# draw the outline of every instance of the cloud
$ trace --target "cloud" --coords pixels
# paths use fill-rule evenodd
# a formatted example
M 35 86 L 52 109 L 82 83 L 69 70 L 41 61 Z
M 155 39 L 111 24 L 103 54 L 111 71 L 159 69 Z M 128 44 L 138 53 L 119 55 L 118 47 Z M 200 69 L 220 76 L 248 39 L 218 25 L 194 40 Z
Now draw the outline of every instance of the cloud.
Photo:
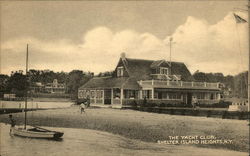
M 49 69 L 57 71 L 69 71 L 73 69 L 78 69 L 86 71 L 92 71 L 96 73 L 104 71 L 113 70 L 120 56 L 120 53 L 125 52 L 128 57 L 134 58 L 151 59 L 155 60 L 160 59 L 169 59 L 169 46 L 168 44 L 170 36 L 166 36 L 163 40 L 158 38 L 149 32 L 143 33 L 139 33 L 129 29 L 115 32 L 104 26 L 100 26 L 92 29 L 83 35 L 82 40 L 80 44 L 76 44 L 69 40 L 65 39 L 50 41 L 46 41 L 30 37 L 19 38 L 10 40 L 1 44 L 2 58 L 1 62 L 2 66 L 2 73 L 10 74 L 11 70 L 25 69 L 25 60 L 26 44 L 30 42 L 30 68 L 43 69 Z M 174 43 L 172 46 L 172 60 L 186 63 L 192 72 L 196 70 L 207 72 L 222 72 L 225 74 L 236 74 L 247 69 L 248 37 L 248 30 L 247 24 L 237 24 L 237 30 L 233 15 L 230 13 L 215 25 L 211 25 L 203 19 L 199 19 L 189 16 L 185 23 L 177 27 L 175 31 L 172 35 Z M 243 18 L 248 19 L 245 14 L 240 14 Z
M 188 17 L 186 23 L 178 27 L 172 36 L 176 43 L 173 49 L 173 60 L 180 60 L 187 63 L 192 71 L 198 70 L 206 72 L 221 72 L 227 74 L 236 74 L 244 70 L 247 70 L 248 57 L 248 29 L 247 24 L 236 24 L 232 13 L 229 13 L 224 19 L 213 25 L 209 25 L 206 21 L 194 18 L 195 17 Z M 246 19 L 249 19 L 243 14 L 239 14 Z M 165 40 L 166 41 L 170 40 L 168 36 Z

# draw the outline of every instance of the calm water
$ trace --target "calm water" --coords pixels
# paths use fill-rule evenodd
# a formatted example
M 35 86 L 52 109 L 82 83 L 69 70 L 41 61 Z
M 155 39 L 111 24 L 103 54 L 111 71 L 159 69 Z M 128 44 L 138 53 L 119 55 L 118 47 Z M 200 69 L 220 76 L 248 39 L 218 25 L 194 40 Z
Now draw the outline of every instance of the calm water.
M 30 108 L 36 109 L 37 108 L 62 108 L 69 107 L 73 104 L 75 103 L 71 102 L 34 102 L 36 101 L 32 102 L 30 100 L 27 104 L 27 107 Z M 25 106 L 25 102 L 23 101 L 0 101 L 0 108 L 24 108 Z

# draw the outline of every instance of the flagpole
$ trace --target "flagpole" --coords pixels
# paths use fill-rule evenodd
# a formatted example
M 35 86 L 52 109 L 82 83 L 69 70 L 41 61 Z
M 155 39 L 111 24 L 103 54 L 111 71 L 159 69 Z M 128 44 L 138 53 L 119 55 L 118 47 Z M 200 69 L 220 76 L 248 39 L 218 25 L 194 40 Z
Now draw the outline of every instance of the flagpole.
M 24 129 L 26 129 L 27 121 L 27 102 L 28 90 L 27 86 L 28 87 L 27 81 L 28 77 L 28 44 L 27 44 L 26 59 L 26 86 L 25 101 L 25 118 Z
M 248 95 L 247 93 L 248 98 L 246 99 L 248 99 L 247 104 L 248 102 L 247 111 L 250 112 L 250 73 L 249 75 L 250 69 L 250 51 L 249 49 L 248 56 L 249 60 L 248 61 L 248 83 L 247 81 L 248 85 Z M 247 22 L 246 20 L 242 18 L 238 15 L 234 13 L 232 14 L 234 15 L 236 22 L 236 29 L 239 41 L 240 56 L 241 54 L 241 48 L 239 34 L 237 24 L 240 23 L 247 23 Z M 248 24 L 248 29 L 249 27 L 249 22 Z M 250 35 L 250 30 L 249 32 L 249 37 Z M 250 16 L 249 19 L 250 21 Z M 249 4 L 248 7 L 249 8 Z M 249 9 L 248 10 L 249 13 Z M 242 59 L 242 57 L 240 58 Z M 242 64 L 242 60 L 241 61 Z
M 169 41 L 170 43 L 170 70 L 169 74 L 170 76 L 172 72 L 172 68 L 171 57 L 171 50 L 172 46 L 171 48 L 172 36 Z
M 249 75 L 250 69 L 250 47 L 249 49 L 248 58 L 249 56 L 248 63 L 248 112 L 250 112 L 250 73 Z M 249 35 L 248 39 L 250 36 L 250 30 L 249 23 L 248 21 Z M 250 7 L 248 4 L 248 15 L 250 12 L 249 7 Z M 248 16 L 248 20 L 249 22 L 250 21 L 250 16 Z

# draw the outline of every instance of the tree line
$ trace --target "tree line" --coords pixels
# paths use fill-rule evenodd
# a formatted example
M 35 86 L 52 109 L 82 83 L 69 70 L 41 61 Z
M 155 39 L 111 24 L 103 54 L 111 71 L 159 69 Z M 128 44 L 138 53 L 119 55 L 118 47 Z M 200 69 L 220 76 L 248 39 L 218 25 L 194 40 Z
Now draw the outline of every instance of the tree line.
M 230 92 L 231 96 L 235 97 L 246 98 L 247 98 L 248 88 L 248 71 L 240 73 L 234 76 L 230 75 L 225 76 L 221 73 L 207 73 L 196 71 L 193 75 L 194 79 L 199 82 L 220 82 L 224 84 L 224 85 L 223 89 Z
M 28 71 L 27 76 L 21 70 L 17 71 L 13 71 L 10 76 L 6 75 L 0 74 L 0 97 L 2 97 L 4 93 L 13 93 L 19 96 L 24 96 L 26 88 L 37 82 L 41 82 L 43 84 L 52 83 L 54 79 L 57 79 L 59 83 L 64 83 L 66 86 L 66 93 L 71 94 L 75 99 L 77 96 L 78 88 L 81 86 L 94 76 L 93 72 L 85 72 L 81 70 L 73 70 L 70 72 L 56 72 L 49 70 L 38 70 L 32 69 Z M 247 97 L 247 84 L 248 72 L 243 72 L 239 74 L 234 76 L 230 75 L 225 76 L 221 73 L 207 73 L 196 71 L 193 75 L 195 81 L 202 82 L 220 82 L 224 84 L 224 89 L 230 92 L 231 96 L 240 97 Z M 108 72 L 103 72 L 96 75 L 96 76 L 100 77 L 105 76 L 112 76 L 113 71 L 106 71 Z
M 62 83 L 65 84 L 66 88 L 66 93 L 73 95 L 70 97 L 76 98 L 78 90 L 78 88 L 88 81 L 89 79 L 93 77 L 94 74 L 90 72 L 85 72 L 81 70 L 73 70 L 69 73 L 65 72 L 56 72 L 49 70 L 36 70 L 32 69 L 28 71 L 27 75 L 20 70 L 18 71 L 12 71 L 10 76 L 6 75 L 0 74 L 0 97 L 2 97 L 4 93 L 13 93 L 17 95 L 15 96 L 21 97 L 25 96 L 26 90 L 37 82 L 41 82 L 43 84 L 52 83 L 54 79 L 58 79 L 58 83 Z

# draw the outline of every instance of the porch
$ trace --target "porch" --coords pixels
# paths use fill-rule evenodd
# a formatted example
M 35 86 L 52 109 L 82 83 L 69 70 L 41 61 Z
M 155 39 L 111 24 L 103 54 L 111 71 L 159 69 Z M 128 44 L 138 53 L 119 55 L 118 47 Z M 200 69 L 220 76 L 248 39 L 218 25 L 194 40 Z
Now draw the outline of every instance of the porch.
M 89 98 L 90 100 L 90 104 L 98 106 L 99 105 L 105 105 L 114 107 L 121 108 L 124 101 L 129 100 L 139 99 L 139 91 L 137 90 L 126 89 L 120 88 L 113 88 L 109 89 L 87 89 L 79 90 L 78 93 L 78 98 L 80 99 L 84 99 Z
M 85 98 L 89 97 L 90 101 L 90 104 L 110 106 L 120 108 L 124 105 L 132 105 L 140 103 L 146 98 L 146 100 L 152 103 L 161 104 L 161 103 L 168 104 L 179 104 L 192 105 L 192 98 L 195 97 L 198 103 L 203 104 L 212 104 L 220 102 L 220 90 L 198 89 L 190 89 L 168 88 L 142 88 L 139 90 L 132 89 L 116 88 L 109 88 L 111 89 L 79 90 L 79 98 Z

